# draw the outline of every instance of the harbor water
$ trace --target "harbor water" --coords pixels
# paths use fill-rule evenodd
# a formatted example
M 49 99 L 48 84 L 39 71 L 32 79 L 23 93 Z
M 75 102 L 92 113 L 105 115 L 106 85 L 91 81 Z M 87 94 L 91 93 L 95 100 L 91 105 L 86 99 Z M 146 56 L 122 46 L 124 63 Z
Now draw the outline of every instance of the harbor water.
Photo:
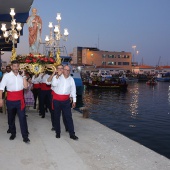
M 114 130 L 143 145 L 168 158 L 170 158 L 170 83 L 164 82 L 159 82 L 157 85 L 153 86 L 146 85 L 146 83 L 132 83 L 128 85 L 127 91 L 112 90 L 102 89 L 85 89 L 82 98 L 78 96 L 77 109 L 82 106 L 84 106 L 89 110 L 89 117 Z

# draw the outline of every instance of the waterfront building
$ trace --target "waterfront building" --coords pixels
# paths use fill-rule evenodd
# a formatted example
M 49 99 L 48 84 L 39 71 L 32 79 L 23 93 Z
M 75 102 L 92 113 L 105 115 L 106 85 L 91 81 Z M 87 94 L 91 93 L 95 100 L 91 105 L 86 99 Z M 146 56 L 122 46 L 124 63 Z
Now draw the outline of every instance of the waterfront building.
M 83 64 L 87 64 L 96 66 L 101 66 L 104 68 L 110 66 L 113 68 L 116 66 L 124 70 L 131 70 L 132 68 L 132 56 L 131 52 L 127 52 L 123 51 L 120 52 L 110 51 L 99 50 L 98 48 L 86 47 L 75 47 L 73 50 L 73 54 L 72 59 L 74 64 L 82 65 Z
M 114 74 L 125 74 L 126 70 L 125 71 L 122 67 L 114 66 L 104 66 L 106 67 L 100 66 L 98 66 L 95 68 L 99 70 L 99 72 L 103 72 L 107 73 L 108 72 L 113 75 Z
M 170 73 L 170 66 L 160 66 L 155 68 L 155 73 L 166 74 L 166 73 Z
M 136 74 L 155 74 L 155 67 L 147 65 L 140 65 L 132 67 L 132 72 Z
M 132 67 L 132 72 L 136 74 L 152 74 L 150 75 L 159 74 L 164 74 L 170 72 L 170 66 L 161 66 L 157 67 L 146 65 L 140 65 Z

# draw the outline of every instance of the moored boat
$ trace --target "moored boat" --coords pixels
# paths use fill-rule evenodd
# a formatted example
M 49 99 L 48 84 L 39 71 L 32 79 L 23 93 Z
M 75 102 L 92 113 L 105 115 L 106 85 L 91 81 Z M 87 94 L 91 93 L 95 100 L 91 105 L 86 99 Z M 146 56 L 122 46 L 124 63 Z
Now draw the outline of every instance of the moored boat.
M 127 89 L 128 85 L 127 83 L 115 82 L 106 81 L 102 82 L 98 81 L 89 81 L 89 83 L 86 83 L 86 87 L 91 88 L 98 88 L 113 89 L 120 89 L 124 90 Z
M 157 81 L 162 82 L 170 82 L 170 77 L 163 77 L 162 74 L 158 74 L 158 76 L 156 78 Z

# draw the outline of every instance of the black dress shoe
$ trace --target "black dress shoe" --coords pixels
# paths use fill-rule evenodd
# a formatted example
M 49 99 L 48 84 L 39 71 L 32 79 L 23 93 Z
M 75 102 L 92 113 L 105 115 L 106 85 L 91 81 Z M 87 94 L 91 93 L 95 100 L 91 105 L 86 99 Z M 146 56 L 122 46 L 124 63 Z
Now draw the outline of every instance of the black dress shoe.
M 30 141 L 28 137 L 27 138 L 23 138 L 23 142 L 27 143 L 31 142 Z
M 60 138 L 60 134 L 57 133 L 56 136 L 56 138 Z
M 11 133 L 9 128 L 7 131 L 7 133 Z
M 78 140 L 78 137 L 74 135 L 70 135 L 70 138 L 74 140 Z
M 17 135 L 12 134 L 9 139 L 12 140 L 14 140 L 16 136 Z
M 64 130 L 67 132 L 68 132 L 68 129 Z
M 43 114 L 41 118 L 45 118 L 45 116 Z
M 56 128 L 52 127 L 51 131 L 55 131 L 55 129 Z

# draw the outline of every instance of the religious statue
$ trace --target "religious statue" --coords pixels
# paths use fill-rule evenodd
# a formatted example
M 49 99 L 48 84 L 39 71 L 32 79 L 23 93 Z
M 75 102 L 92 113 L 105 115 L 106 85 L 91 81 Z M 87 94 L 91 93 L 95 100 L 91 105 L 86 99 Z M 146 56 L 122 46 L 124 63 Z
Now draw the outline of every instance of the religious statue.
M 41 41 L 42 24 L 42 21 L 40 17 L 40 16 L 37 15 L 37 10 L 38 9 L 34 8 L 32 10 L 32 15 L 28 17 L 27 22 L 29 33 L 29 52 L 32 53 L 37 54 L 39 51 L 39 45 Z

